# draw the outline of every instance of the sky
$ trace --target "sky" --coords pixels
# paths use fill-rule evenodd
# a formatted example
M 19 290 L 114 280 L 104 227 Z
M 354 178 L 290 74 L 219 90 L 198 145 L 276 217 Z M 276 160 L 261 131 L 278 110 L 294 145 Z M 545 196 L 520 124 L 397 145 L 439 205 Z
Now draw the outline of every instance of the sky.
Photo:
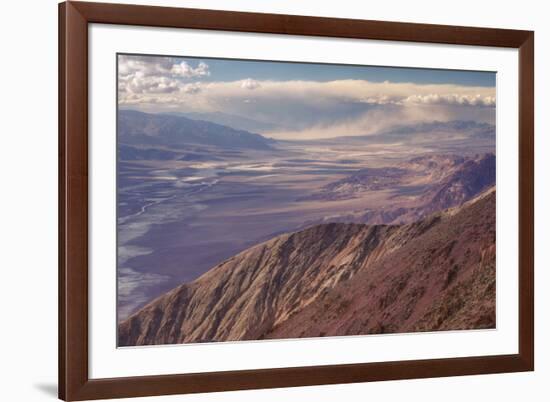
M 273 138 L 288 139 L 326 138 L 344 135 L 366 135 L 373 134 L 390 126 L 430 121 L 468 120 L 491 123 L 495 122 L 496 73 L 490 72 L 422 69 L 325 64 L 175 57 L 136 55 L 118 55 L 118 101 L 121 108 L 139 110 L 152 113 L 185 112 L 211 113 L 220 112 L 268 123 L 270 129 L 262 134 Z

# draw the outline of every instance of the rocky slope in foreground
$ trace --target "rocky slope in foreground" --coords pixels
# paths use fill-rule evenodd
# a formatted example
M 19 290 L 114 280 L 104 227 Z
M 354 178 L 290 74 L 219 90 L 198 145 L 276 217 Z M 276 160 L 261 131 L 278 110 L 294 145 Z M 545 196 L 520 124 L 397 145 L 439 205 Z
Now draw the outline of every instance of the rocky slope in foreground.
M 247 250 L 220 264 L 192 283 L 184 284 L 157 299 L 121 323 L 119 329 L 119 346 L 319 336 L 483 328 L 493 328 L 495 324 L 495 194 L 494 188 L 460 207 L 435 214 L 411 224 L 398 226 L 335 223 L 315 226 L 299 232 L 280 236 Z

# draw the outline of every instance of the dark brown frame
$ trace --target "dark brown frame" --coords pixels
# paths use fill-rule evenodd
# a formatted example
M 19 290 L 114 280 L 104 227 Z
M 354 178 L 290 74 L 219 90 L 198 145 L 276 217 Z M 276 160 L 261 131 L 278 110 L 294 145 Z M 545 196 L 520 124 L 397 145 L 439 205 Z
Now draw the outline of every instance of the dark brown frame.
M 328 18 L 145 6 L 75 2 L 66 2 L 59 5 L 59 397 L 66 401 L 267 388 L 494 373 L 534 371 L 534 101 L 534 32 L 527 31 Z M 88 39 L 89 23 L 98 23 L 300 35 L 504 47 L 519 49 L 519 259 L 519 354 L 507 355 L 323 366 L 101 379 L 89 379 L 88 372 Z

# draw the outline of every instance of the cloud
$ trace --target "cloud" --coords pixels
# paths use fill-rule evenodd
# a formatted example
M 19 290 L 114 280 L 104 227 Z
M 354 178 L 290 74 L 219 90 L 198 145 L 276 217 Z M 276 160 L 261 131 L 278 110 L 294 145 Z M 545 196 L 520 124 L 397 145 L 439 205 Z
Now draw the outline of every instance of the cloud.
M 395 126 L 425 122 L 439 121 L 443 122 L 457 120 L 484 122 L 494 124 L 495 109 L 487 107 L 467 106 L 450 106 L 438 104 L 432 105 L 412 105 L 388 104 L 386 105 L 377 105 L 349 119 L 335 120 L 329 123 L 322 123 L 299 129 L 286 129 L 264 133 L 267 136 L 278 139 L 315 139 L 332 138 L 340 136 L 362 136 L 376 134 L 389 128 Z
M 403 100 L 405 103 L 428 104 L 466 105 L 475 106 L 495 106 L 496 102 L 496 98 L 493 96 L 487 96 L 483 97 L 481 94 L 469 95 L 447 94 L 430 94 L 426 95 L 412 95 Z
M 258 88 L 261 87 L 261 84 L 257 81 L 250 78 L 247 79 L 242 81 L 241 85 L 241 89 L 242 88 L 250 90 L 253 90 Z
M 175 76 L 188 78 L 210 76 L 209 67 L 205 62 L 200 62 L 196 68 L 191 67 L 187 62 L 184 61 L 180 63 L 173 65 L 169 72 Z
M 138 56 L 121 55 L 118 61 L 118 87 L 120 98 L 124 103 L 127 99 L 131 103 L 138 103 L 135 94 L 142 94 L 142 102 L 145 98 L 147 102 L 151 102 L 152 97 L 149 95 L 155 95 L 154 98 L 161 94 L 173 94 L 178 92 L 192 94 L 200 91 L 200 83 L 195 82 L 191 84 L 185 81 L 210 75 L 209 67 L 205 62 L 200 62 L 194 67 L 189 63 L 172 58 L 162 57 Z
M 258 81 L 262 89 L 253 91 L 243 88 L 242 82 L 211 82 L 200 96 L 205 104 L 211 109 L 271 122 L 286 128 L 283 132 L 264 133 L 280 138 L 295 135 L 324 137 L 333 136 L 332 131 L 340 135 L 363 135 L 373 132 L 373 127 L 391 123 L 391 121 L 404 122 L 403 119 L 419 121 L 439 118 L 441 120 L 458 118 L 479 119 L 490 122 L 495 113 L 495 88 L 469 87 L 454 85 L 427 85 L 407 83 L 376 83 L 363 80 L 341 80 L 328 82 L 302 81 Z M 180 106 L 184 107 L 188 104 L 183 101 Z
M 246 117 L 275 124 L 283 129 L 276 132 L 265 132 L 261 133 L 278 138 L 286 138 L 300 136 L 304 138 L 319 138 L 340 135 L 365 135 L 390 124 L 425 121 L 462 119 L 495 123 L 496 92 L 494 87 L 481 87 L 444 84 L 430 84 L 383 82 L 350 79 L 325 82 L 298 80 L 281 81 L 246 79 L 231 81 L 198 81 L 210 74 L 207 63 L 190 64 L 177 59 L 163 58 L 144 58 L 131 56 L 119 60 L 119 102 L 121 106 L 128 106 L 150 112 L 173 110 L 188 112 L 219 112 Z
M 182 92 L 189 94 L 195 94 L 200 92 L 202 88 L 202 84 L 199 82 L 195 82 L 197 83 L 192 83 L 184 85 L 181 89 Z
M 119 80 L 119 88 L 123 93 L 142 94 L 167 94 L 179 91 L 180 87 L 180 83 L 176 80 L 162 76 L 144 76 L 139 73 L 133 74 L 135 75 L 128 76 L 123 79 Z
M 118 56 L 118 70 L 119 76 L 126 76 L 139 73 L 143 76 L 157 75 L 166 74 L 171 68 L 173 64 L 172 59 L 164 57 L 138 56 L 123 55 Z

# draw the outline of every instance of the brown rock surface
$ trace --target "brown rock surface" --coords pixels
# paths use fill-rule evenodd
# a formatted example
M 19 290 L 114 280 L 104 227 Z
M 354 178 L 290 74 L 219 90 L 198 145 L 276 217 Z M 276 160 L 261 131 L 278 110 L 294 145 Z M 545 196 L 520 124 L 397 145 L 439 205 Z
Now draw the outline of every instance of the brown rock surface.
M 482 328 L 495 327 L 495 195 L 494 188 L 460 207 L 434 214 L 412 224 L 392 226 L 336 223 L 315 226 L 295 233 L 282 235 L 244 251 L 220 264 L 193 282 L 181 285 L 152 302 L 119 325 L 119 346 L 323 336 Z

